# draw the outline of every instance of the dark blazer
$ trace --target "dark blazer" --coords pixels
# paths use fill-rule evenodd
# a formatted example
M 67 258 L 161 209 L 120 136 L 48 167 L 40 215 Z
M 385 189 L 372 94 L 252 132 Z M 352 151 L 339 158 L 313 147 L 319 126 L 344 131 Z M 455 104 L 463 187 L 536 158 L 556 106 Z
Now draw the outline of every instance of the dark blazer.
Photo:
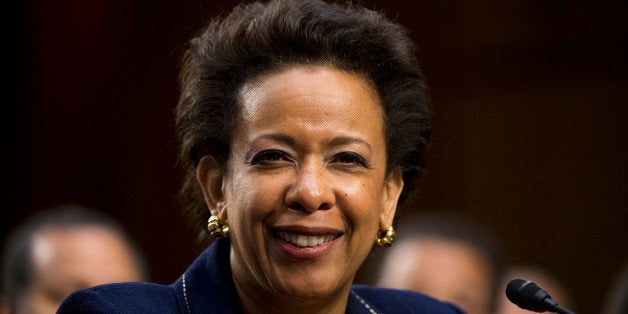
M 137 282 L 107 284 L 76 291 L 64 300 L 57 313 L 243 313 L 232 278 L 229 257 L 230 244 L 228 240 L 221 239 L 216 241 L 203 252 L 175 283 L 167 285 Z M 442 302 L 422 294 L 415 292 L 354 285 L 349 296 L 346 313 L 464 313 L 452 304 Z

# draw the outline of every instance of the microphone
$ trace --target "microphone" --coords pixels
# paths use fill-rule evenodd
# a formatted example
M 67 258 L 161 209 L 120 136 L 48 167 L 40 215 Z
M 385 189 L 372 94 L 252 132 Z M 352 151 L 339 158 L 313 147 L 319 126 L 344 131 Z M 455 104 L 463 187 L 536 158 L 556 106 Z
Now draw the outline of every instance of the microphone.
M 549 294 L 534 283 L 523 279 L 512 279 L 506 287 L 506 296 L 511 302 L 523 309 L 538 312 L 543 312 L 548 311 L 563 314 L 575 314 L 572 312 L 559 306 L 556 302 L 552 300 Z

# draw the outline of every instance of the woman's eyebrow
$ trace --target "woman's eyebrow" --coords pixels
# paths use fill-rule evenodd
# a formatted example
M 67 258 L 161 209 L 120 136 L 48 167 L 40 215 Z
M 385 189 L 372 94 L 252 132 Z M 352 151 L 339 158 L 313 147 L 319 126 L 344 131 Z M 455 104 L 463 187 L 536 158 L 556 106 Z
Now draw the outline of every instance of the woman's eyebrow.
M 335 137 L 329 141 L 328 145 L 331 146 L 340 146 L 349 144 L 353 144 L 355 143 L 365 145 L 369 150 L 373 150 L 370 144 L 366 141 L 358 137 L 348 136 L 337 136 L 339 137 Z
M 251 142 L 257 142 L 261 140 L 270 140 L 276 142 L 285 144 L 293 147 L 298 145 L 296 138 L 287 134 L 279 133 L 265 133 L 267 134 L 262 134 L 253 138 Z M 354 144 L 364 145 L 369 151 L 373 150 L 371 145 L 366 141 L 358 137 L 352 136 L 336 136 L 329 140 L 326 144 L 329 147 L 337 147 L 345 145 Z
M 266 133 L 255 137 L 252 140 L 252 142 L 256 142 L 260 140 L 263 140 L 268 139 L 277 142 L 283 143 L 291 146 L 296 144 L 296 139 L 291 136 L 286 134 L 280 133 Z

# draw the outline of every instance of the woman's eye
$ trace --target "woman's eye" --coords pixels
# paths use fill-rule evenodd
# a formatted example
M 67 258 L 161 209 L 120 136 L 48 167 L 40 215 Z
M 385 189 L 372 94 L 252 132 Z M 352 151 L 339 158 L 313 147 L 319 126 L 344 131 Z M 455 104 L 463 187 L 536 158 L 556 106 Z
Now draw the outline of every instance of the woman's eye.
M 280 161 L 288 159 L 285 153 L 281 151 L 277 150 L 266 150 L 258 153 L 253 156 L 250 163 L 253 164 L 262 164 L 262 165 Z
M 368 167 L 366 160 L 363 157 L 356 153 L 352 152 L 344 152 L 337 154 L 334 159 L 334 161 L 345 164 L 353 164 L 365 167 Z

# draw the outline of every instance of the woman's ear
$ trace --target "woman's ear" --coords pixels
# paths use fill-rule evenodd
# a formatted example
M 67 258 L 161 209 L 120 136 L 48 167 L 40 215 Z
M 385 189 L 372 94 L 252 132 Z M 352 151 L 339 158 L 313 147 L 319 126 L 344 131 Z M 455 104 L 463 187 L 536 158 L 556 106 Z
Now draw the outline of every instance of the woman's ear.
M 401 167 L 399 167 L 388 175 L 384 184 L 383 210 L 380 217 L 380 230 L 385 230 L 392 225 L 395 215 L 400 195 L 403 189 L 404 184 Z
M 224 194 L 222 189 L 223 179 L 220 166 L 215 158 L 211 155 L 207 155 L 202 157 L 197 167 L 196 176 L 198 182 L 201 188 L 207 205 L 212 215 L 220 216 L 223 214 L 224 204 Z

